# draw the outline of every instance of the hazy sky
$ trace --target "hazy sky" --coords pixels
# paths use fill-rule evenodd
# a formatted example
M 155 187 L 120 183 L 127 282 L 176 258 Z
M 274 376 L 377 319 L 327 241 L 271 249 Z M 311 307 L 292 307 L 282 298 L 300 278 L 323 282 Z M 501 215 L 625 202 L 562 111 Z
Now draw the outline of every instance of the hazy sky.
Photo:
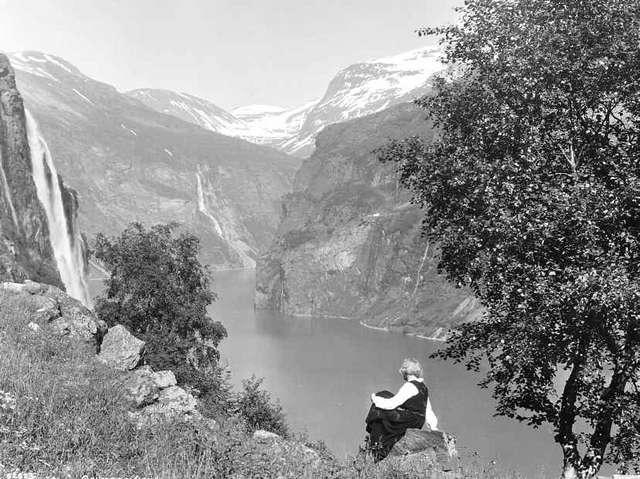
M 415 36 L 416 27 L 453 22 L 453 7 L 461 4 L 463 0 L 0 0 L 0 51 L 37 50 L 58 55 L 68 60 L 90 76 L 114 85 L 121 90 L 143 87 L 165 88 L 187 92 L 207 98 L 225 108 L 254 103 L 294 106 L 321 96 L 329 80 L 338 70 L 355 62 L 398 53 L 434 42 Z

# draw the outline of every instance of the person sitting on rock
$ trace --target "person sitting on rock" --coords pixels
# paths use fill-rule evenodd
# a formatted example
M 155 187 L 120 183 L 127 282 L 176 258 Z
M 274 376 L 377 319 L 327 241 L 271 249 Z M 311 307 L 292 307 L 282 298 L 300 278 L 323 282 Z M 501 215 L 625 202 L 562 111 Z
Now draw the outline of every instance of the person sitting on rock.
M 431 430 L 437 430 L 437 418 L 432 409 L 427 387 L 424 383 L 422 367 L 416 359 L 408 358 L 403 361 L 399 371 L 405 382 L 395 395 L 388 391 L 382 391 L 371 395 L 372 404 L 366 419 L 366 430 L 369 434 L 368 446 L 377 462 L 384 459 L 409 428 L 421 429 L 426 422 Z

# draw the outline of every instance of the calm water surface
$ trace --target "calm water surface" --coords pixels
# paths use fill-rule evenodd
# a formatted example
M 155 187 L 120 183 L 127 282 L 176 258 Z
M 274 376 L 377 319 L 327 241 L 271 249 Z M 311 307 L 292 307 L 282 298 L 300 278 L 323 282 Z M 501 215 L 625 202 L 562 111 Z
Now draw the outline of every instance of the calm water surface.
M 291 318 L 272 313 L 254 312 L 252 304 L 254 277 L 253 271 L 216 272 L 214 287 L 220 298 L 212 307 L 212 314 L 226 326 L 230 336 L 222 342 L 221 352 L 231 369 L 235 385 L 254 374 L 265 378 L 264 386 L 280 400 L 294 429 L 307 432 L 312 439 L 322 439 L 340 457 L 353 454 L 364 435 L 364 417 L 368 409 L 370 393 L 383 389 L 396 390 L 402 383 L 397 371 L 401 360 L 408 356 L 419 358 L 423 364 L 432 402 L 441 428 L 457 436 L 458 448 L 466 457 L 477 453 L 483 464 L 495 459 L 504 467 L 516 469 L 522 474 L 530 476 L 541 474 L 555 476 L 561 460 L 549 431 L 531 429 L 506 419 L 493 417 L 494 403 L 488 392 L 477 387 L 478 378 L 462 367 L 426 358 L 441 344 L 367 329 L 354 322 L 316 318 Z

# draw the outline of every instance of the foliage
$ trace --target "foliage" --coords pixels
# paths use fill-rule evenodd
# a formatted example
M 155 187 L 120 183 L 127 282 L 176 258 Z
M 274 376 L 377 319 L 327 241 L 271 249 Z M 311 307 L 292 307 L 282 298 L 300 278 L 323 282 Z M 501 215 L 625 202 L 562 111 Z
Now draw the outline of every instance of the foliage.
M 535 427 L 549 422 L 563 451 L 566 475 L 593 476 L 599 469 L 609 448 L 609 459 L 625 470 L 640 468 L 640 396 L 637 389 L 640 370 L 640 121 L 640 2 L 624 0 L 466 0 L 458 25 L 424 29 L 421 33 L 442 35 L 449 71 L 435 82 L 434 93 L 418 101 L 427 111 L 441 135 L 429 146 L 416 138 L 391 143 L 380 152 L 382 161 L 398 161 L 402 181 L 414 192 L 413 202 L 425 209 L 424 232 L 442 245 L 440 267 L 454 283 L 469 286 L 487 309 L 483 320 L 459 327 L 439 357 L 465 362 L 469 368 L 477 369 L 485 357 L 489 367 L 483 386 L 493 386 L 498 414 L 522 420 Z
M 261 388 L 263 378 L 258 378 L 253 376 L 249 379 L 242 381 L 242 390 L 236 399 L 236 409 L 238 414 L 244 419 L 251 430 L 256 430 L 261 429 L 273 432 L 283 437 L 289 437 L 288 428 L 282 406 L 277 402 L 273 402 L 268 391 Z
M 109 325 L 121 324 L 146 341 L 145 361 L 155 368 L 173 370 L 179 382 L 193 386 L 206 394 L 215 392 L 220 385 L 210 379 L 215 378 L 218 355 L 217 346 L 227 333 L 222 324 L 208 317 L 207 308 L 216 297 L 210 288 L 210 273 L 198 260 L 199 242 L 196 236 L 186 233 L 176 234 L 176 225 L 156 225 L 147 229 L 138 223 L 131 223 L 117 239 L 98 234 L 95 240 L 94 255 L 110 272 L 110 277 L 105 281 L 106 291 L 105 296 L 97 298 L 95 309 L 97 315 Z

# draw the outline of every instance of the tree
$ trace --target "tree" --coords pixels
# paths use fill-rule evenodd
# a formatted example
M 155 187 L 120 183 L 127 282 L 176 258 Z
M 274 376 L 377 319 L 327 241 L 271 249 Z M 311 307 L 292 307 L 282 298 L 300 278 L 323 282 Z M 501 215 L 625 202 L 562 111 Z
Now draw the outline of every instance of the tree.
M 102 234 L 96 235 L 93 254 L 111 274 L 105 281 L 106 288 L 105 295 L 97 298 L 95 309 L 97 315 L 109 325 L 122 324 L 146 341 L 144 360 L 156 369 L 171 369 L 180 383 L 195 387 L 205 394 L 224 392 L 223 377 L 216 368 L 219 357 L 217 349 L 219 343 L 227 334 L 224 326 L 207 315 L 207 307 L 217 298 L 210 288 L 210 271 L 198 261 L 199 238 L 187 233 L 176 234 L 176 224 L 151 226 L 148 230 L 139 223 L 131 223 L 119 237 L 109 238 Z
M 413 202 L 425 209 L 424 230 L 427 237 L 441 244 L 440 269 L 456 284 L 470 287 L 486 309 L 482 320 L 460 326 L 437 356 L 465 363 L 476 371 L 484 360 L 488 368 L 481 386 L 492 387 L 498 414 L 517 419 L 535 427 L 550 423 L 564 457 L 563 477 L 589 477 L 595 475 L 605 460 L 618 464 L 622 470 L 640 469 L 640 216 L 640 2 L 625 0 L 466 0 L 458 25 L 424 29 L 419 33 L 441 35 L 448 72 L 435 81 L 433 94 L 418 100 L 440 131 L 432 145 L 415 138 L 390 143 L 380 153 L 382 161 L 397 161 L 402 183 L 413 191 Z

